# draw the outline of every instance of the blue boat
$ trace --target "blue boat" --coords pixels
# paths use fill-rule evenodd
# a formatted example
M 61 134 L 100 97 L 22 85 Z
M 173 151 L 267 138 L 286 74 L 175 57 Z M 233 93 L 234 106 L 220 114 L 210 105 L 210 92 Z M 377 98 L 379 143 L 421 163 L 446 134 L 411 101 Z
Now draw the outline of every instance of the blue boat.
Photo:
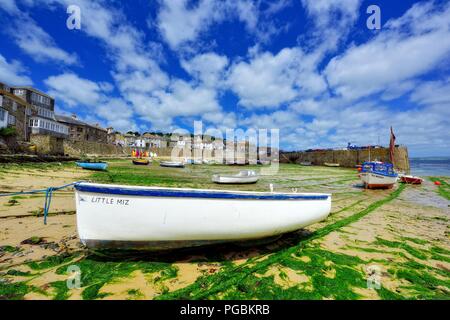
M 398 174 L 394 170 L 394 166 L 390 163 L 386 163 L 374 161 L 375 162 L 364 162 L 361 169 L 360 173 L 360 177 L 363 182 L 365 187 L 369 189 L 382 188 L 392 188 L 398 179 Z
M 105 171 L 108 167 L 108 163 L 104 162 L 76 162 L 76 165 L 84 169 L 91 170 L 101 171 Z

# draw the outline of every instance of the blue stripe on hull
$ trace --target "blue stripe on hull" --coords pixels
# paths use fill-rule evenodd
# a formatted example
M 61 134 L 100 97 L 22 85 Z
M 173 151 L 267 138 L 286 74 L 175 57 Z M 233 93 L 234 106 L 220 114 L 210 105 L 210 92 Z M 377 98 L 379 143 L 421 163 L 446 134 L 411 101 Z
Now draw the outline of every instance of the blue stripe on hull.
M 181 190 L 160 189 L 156 190 L 152 189 L 137 189 L 122 187 L 117 187 L 97 186 L 80 184 L 75 186 L 78 191 L 105 194 L 136 196 L 159 197 L 193 198 L 222 199 L 236 199 L 259 200 L 327 200 L 329 196 L 327 195 L 315 195 L 285 194 L 255 194 L 233 193 L 200 191 L 192 190 L 187 191 Z

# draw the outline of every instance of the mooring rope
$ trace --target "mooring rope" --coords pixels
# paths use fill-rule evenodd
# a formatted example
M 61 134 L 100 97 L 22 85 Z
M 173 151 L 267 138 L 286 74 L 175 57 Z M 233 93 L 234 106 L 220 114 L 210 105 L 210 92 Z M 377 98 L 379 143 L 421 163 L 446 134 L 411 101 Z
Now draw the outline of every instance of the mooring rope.
M 56 187 L 51 187 L 44 189 L 38 189 L 34 190 L 24 191 L 9 193 L 4 193 L 0 194 L 0 197 L 26 195 L 41 193 L 45 193 L 44 212 L 44 223 L 46 226 L 47 222 L 47 218 L 49 211 L 54 190 L 55 191 L 61 190 L 69 187 L 77 185 L 86 181 L 79 181 L 71 183 L 62 186 Z

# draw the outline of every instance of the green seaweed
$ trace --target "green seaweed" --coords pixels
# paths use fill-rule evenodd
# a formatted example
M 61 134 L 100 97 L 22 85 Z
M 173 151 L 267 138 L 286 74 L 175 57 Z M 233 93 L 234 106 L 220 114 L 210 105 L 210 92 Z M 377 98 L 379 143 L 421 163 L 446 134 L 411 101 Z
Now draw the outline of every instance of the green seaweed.
M 67 300 L 70 296 L 70 291 L 67 285 L 66 281 L 56 281 L 51 283 L 50 282 L 50 287 L 51 287 L 55 290 L 55 294 L 53 298 L 55 300 Z
M 419 299 L 443 299 L 447 300 L 450 299 L 450 281 L 446 280 L 442 280 L 432 276 L 429 272 L 420 272 L 416 270 L 406 269 L 394 270 L 393 273 L 396 277 L 406 280 L 412 284 L 407 289 L 414 292 L 414 298 Z M 443 291 L 442 287 L 446 287 L 448 289 Z
M 395 241 L 391 241 L 377 237 L 377 240 L 373 243 L 376 245 L 380 245 L 392 248 L 396 248 L 405 250 L 407 252 L 413 256 L 417 258 L 422 260 L 426 260 L 428 256 L 422 251 L 419 250 L 410 246 L 405 243 Z
M 438 194 L 442 196 L 444 198 L 448 200 L 450 200 L 450 186 L 447 182 L 442 179 L 435 177 L 430 177 L 430 180 L 433 182 L 439 182 L 440 184 L 437 189 Z
M 30 271 L 26 271 L 26 272 L 18 270 L 12 269 L 11 269 L 6 272 L 6 275 L 13 276 L 17 276 L 28 277 L 33 276 Z
M 46 259 L 39 261 L 33 261 L 26 264 L 32 269 L 35 270 L 43 270 L 53 268 L 69 262 L 76 258 L 77 254 L 73 255 L 65 254 L 60 254 L 62 255 L 58 255 L 47 257 Z
M 265 270 L 269 266 L 275 263 L 285 263 L 286 259 L 290 259 L 291 255 L 306 247 L 306 245 L 316 239 L 322 238 L 326 235 L 358 220 L 385 204 L 397 198 L 405 188 L 405 185 L 401 185 L 398 189 L 389 194 L 386 198 L 382 199 L 371 204 L 365 209 L 359 212 L 341 220 L 326 226 L 316 231 L 304 239 L 298 244 L 282 250 L 271 255 L 266 259 L 256 263 L 253 265 L 249 265 L 249 262 L 234 268 L 225 270 L 209 277 L 201 277 L 193 284 L 179 290 L 158 296 L 158 299 L 203 299 L 227 290 L 231 287 L 243 282 L 248 277 L 259 270 Z
M 130 297 L 127 299 L 139 299 L 144 297 L 144 294 L 138 289 L 129 289 L 127 292 L 127 293 Z
M 420 245 L 424 245 L 428 243 L 428 241 L 426 240 L 421 239 L 417 238 L 405 237 L 403 237 L 400 239 L 412 242 Z
M 32 289 L 25 282 L 21 282 L 9 283 L 2 281 L 0 281 L 0 300 L 2 299 L 13 300 L 22 300 L 27 293 L 31 292 Z

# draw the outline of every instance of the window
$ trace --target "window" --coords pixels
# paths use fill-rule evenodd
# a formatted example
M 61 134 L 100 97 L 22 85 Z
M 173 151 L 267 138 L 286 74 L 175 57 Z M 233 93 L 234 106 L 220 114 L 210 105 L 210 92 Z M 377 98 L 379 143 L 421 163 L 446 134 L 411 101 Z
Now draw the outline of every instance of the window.
M 0 96 L 0 106 L 3 106 L 3 96 Z
M 0 109 L 0 121 L 2 121 L 2 123 L 5 119 L 6 114 L 8 114 L 5 112 L 7 111 L 1 108 Z
M 8 115 L 8 125 L 15 125 L 16 123 L 16 117 L 11 115 Z
M 12 107 L 13 112 L 17 112 L 17 103 L 14 101 L 13 100 Z

